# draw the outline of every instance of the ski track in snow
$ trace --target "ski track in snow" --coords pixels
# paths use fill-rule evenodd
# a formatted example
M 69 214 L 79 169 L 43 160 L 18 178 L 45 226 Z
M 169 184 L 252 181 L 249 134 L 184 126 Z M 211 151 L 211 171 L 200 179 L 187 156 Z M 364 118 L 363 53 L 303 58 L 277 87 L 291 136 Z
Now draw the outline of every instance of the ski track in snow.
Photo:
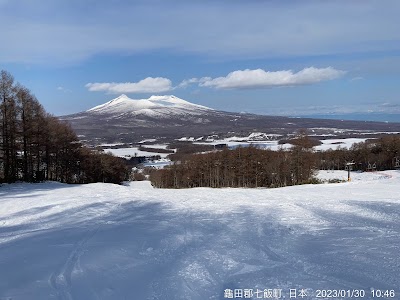
M 2 185 L 0 189 L 0 299 L 63 299 L 223 299 L 223 289 L 252 289 L 281 288 L 288 299 L 289 288 L 307 288 L 310 293 L 318 289 L 366 289 L 376 288 L 395 289 L 399 295 L 400 247 L 400 200 L 397 192 L 400 181 L 400 171 L 388 171 L 372 173 L 354 173 L 352 183 L 309 185 L 276 189 L 219 189 L 163 190 L 153 189 L 145 182 L 132 183 L 127 186 L 100 184 L 69 186 L 55 183 Z M 345 176 L 346 172 L 321 172 L 319 176 L 326 179 Z
M 97 225 L 91 227 L 95 227 L 87 230 L 84 234 L 83 238 L 81 239 L 75 244 L 60 270 L 53 272 L 50 277 L 49 282 L 51 286 L 57 293 L 58 299 L 63 300 L 73 300 L 74 298 L 71 293 L 72 279 L 72 272 L 77 269 L 77 264 L 80 258 L 87 250 L 85 246 L 90 241 L 106 222 L 107 221 L 103 221 Z M 113 210 L 118 209 L 121 205 L 121 203 L 115 203 L 110 209 L 107 213 L 101 213 L 100 216 L 106 216 L 111 214 Z
M 73 248 L 64 264 L 60 270 L 53 273 L 50 277 L 49 281 L 51 286 L 57 293 L 57 295 L 60 300 L 70 300 L 74 299 L 71 293 L 71 279 L 72 271 L 74 270 L 79 259 L 85 250 L 85 244 L 97 233 L 98 227 L 93 230 L 89 230 L 83 238 Z

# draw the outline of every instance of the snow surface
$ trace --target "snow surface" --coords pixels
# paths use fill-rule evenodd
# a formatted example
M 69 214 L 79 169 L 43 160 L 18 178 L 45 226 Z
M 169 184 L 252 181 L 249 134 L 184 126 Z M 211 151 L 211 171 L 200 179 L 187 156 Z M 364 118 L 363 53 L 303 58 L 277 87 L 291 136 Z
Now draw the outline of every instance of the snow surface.
M 145 147 L 155 149 L 167 149 L 167 148 L 169 144 L 144 144 L 146 145 L 142 145 Z M 173 150 L 175 150 L 174 148 Z
M 351 181 L 365 181 L 385 179 L 391 178 L 391 172 L 369 172 L 354 171 L 350 172 Z M 342 170 L 320 170 L 317 175 L 318 178 L 322 181 L 328 182 L 327 181 L 336 179 L 341 180 L 347 181 L 348 179 L 348 171 Z
M 157 156 L 157 155 L 163 158 L 167 157 L 170 153 L 163 153 L 144 151 L 138 149 L 140 148 L 136 147 L 130 147 L 126 148 L 117 148 L 115 149 L 111 148 L 107 148 L 103 149 L 105 153 L 111 153 L 115 156 L 124 158 L 128 158 L 138 156 Z M 152 148 L 152 145 L 148 145 L 149 148 Z M 163 148 L 159 148 L 157 149 L 161 149 Z
M 349 183 L 306 185 L 275 189 L 219 189 L 201 188 L 181 190 L 153 189 L 148 182 L 133 182 L 124 186 L 100 183 L 84 185 L 68 185 L 57 183 L 28 184 L 23 183 L 0 186 L 0 299 L 86 299 L 223 299 L 224 289 L 282 289 L 282 295 L 289 299 L 289 289 L 307 289 L 308 299 L 316 299 L 316 289 L 363 289 L 366 293 L 365 299 L 371 299 L 370 288 L 395 289 L 397 299 L 400 292 L 400 199 L 399 195 L 400 171 L 387 171 L 373 173 L 357 173 L 358 179 Z M 321 172 L 320 176 L 333 173 Z
M 155 160 L 143 163 L 142 166 L 145 167 L 151 167 L 157 169 L 161 169 L 167 166 L 169 166 L 173 164 L 173 162 L 169 159 L 164 158 L 157 160 Z
M 343 139 L 329 139 L 321 140 L 322 144 L 315 147 L 314 149 L 320 151 L 324 151 L 330 149 L 337 150 L 335 149 L 342 148 L 349 148 L 356 143 L 364 142 L 368 139 L 364 138 L 345 138 Z
M 143 115 L 151 117 L 159 117 L 175 115 L 185 115 L 189 114 L 196 115 L 201 115 L 205 111 L 214 110 L 210 108 L 192 103 L 172 95 L 160 96 L 152 96 L 147 99 L 132 99 L 124 94 L 116 98 L 103 104 L 99 105 L 88 110 L 87 112 L 102 114 L 113 114 L 119 116 L 125 116 L 128 114 L 133 117 L 139 115 Z
M 282 149 L 290 149 L 293 145 L 288 143 L 283 144 L 279 144 L 277 140 L 262 140 L 246 141 L 247 137 L 243 138 L 237 137 L 227 138 L 218 140 L 214 140 L 209 142 L 195 142 L 195 144 L 208 144 L 212 145 L 221 144 L 225 144 L 232 149 L 238 147 L 238 146 L 247 147 L 251 145 L 263 149 L 269 149 L 275 151 Z M 366 138 L 344 138 L 342 139 L 327 139 L 321 140 L 322 144 L 314 147 L 314 150 L 319 151 L 325 151 L 329 149 L 335 150 L 339 148 L 349 148 L 356 143 L 365 142 Z M 187 140 L 194 141 L 194 138 L 182 138 L 179 140 Z
M 138 144 L 150 142 L 155 142 L 158 140 L 156 139 L 145 139 L 143 140 L 137 143 L 140 143 Z
M 125 145 L 124 144 L 124 143 L 103 143 L 98 146 L 106 147 L 119 146 Z

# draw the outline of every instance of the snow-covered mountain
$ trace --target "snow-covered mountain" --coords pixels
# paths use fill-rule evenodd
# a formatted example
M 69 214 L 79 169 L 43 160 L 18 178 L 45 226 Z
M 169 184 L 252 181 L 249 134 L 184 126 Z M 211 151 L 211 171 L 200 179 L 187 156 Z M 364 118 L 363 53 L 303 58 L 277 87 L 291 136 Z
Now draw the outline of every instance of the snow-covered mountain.
M 216 110 L 184 100 L 172 95 L 162 96 L 152 96 L 147 99 L 134 100 L 124 94 L 107 102 L 80 113 L 59 117 L 61 119 L 69 122 L 80 138 L 90 144 L 109 142 L 136 143 L 144 139 L 178 139 L 184 137 L 206 137 L 210 135 L 216 135 L 220 137 L 231 136 L 246 136 L 263 133 L 269 135 L 281 135 L 292 134 L 301 128 L 310 129 L 315 135 L 338 135 L 334 132 L 339 132 L 342 137 L 371 131 L 400 132 L 400 123 L 393 123 L 354 121 L 328 120 L 259 115 L 243 113 L 236 113 Z
M 172 95 L 162 96 L 152 96 L 147 99 L 140 99 L 138 100 L 132 99 L 124 94 L 103 104 L 92 108 L 87 111 L 88 113 L 101 114 L 114 115 L 114 117 L 129 116 L 137 116 L 139 115 L 153 117 L 166 118 L 176 115 L 182 116 L 189 115 L 201 115 L 213 109 L 192 103 Z
M 91 143 L 96 140 L 109 141 L 135 142 L 137 139 L 166 137 L 179 138 L 188 134 L 202 135 L 217 130 L 230 128 L 237 120 L 241 118 L 240 114 L 217 111 L 211 108 L 193 103 L 179 98 L 173 95 L 157 96 L 152 96 L 147 99 L 132 99 L 125 95 L 121 96 L 83 112 L 67 116 L 60 117 L 61 119 L 69 121 L 81 138 Z

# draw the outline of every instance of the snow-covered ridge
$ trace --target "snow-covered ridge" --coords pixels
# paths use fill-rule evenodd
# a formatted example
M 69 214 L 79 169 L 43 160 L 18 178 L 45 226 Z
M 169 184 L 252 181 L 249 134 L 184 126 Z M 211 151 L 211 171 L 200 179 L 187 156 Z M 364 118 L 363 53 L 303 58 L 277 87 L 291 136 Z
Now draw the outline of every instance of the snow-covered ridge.
M 143 114 L 152 116 L 162 114 L 163 112 L 180 114 L 184 111 L 189 112 L 194 112 L 208 110 L 213 110 L 210 108 L 189 102 L 172 95 L 158 96 L 154 96 L 154 95 L 147 99 L 132 99 L 124 94 L 105 103 L 89 109 L 88 112 L 101 113 L 124 114 L 124 113 Z

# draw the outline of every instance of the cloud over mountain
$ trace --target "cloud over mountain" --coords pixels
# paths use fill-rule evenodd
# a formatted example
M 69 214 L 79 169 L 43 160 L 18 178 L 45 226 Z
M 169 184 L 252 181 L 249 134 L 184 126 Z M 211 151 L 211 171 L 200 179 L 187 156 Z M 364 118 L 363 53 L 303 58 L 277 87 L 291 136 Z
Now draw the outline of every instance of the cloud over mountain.
M 211 87 L 219 89 L 240 89 L 263 88 L 286 86 L 307 85 L 330 80 L 336 79 L 344 75 L 346 72 L 332 67 L 322 68 L 309 67 L 295 73 L 291 70 L 271 71 L 266 71 L 262 69 L 249 70 L 251 69 L 233 71 L 224 77 L 219 77 L 215 78 L 205 77 L 198 79 L 194 78 L 187 80 L 185 80 L 179 85 L 184 87 L 193 83 L 197 83 L 201 86 L 206 87 Z
M 159 93 L 181 88 L 185 88 L 193 84 L 197 84 L 201 87 L 210 87 L 218 89 L 243 89 L 264 88 L 290 86 L 305 85 L 314 84 L 323 81 L 333 80 L 343 76 L 346 72 L 332 67 L 322 68 L 309 67 L 295 73 L 291 70 L 271 71 L 266 71 L 262 69 L 249 70 L 251 69 L 233 71 L 226 76 L 214 78 L 210 77 L 184 79 L 179 85 L 173 87 L 171 79 L 160 77 L 148 77 L 137 82 L 116 83 L 116 82 L 106 83 L 88 83 L 84 86 L 90 91 L 104 91 L 111 94 L 130 93 Z
M 89 83 L 84 86 L 90 91 L 105 91 L 111 94 L 132 93 L 157 93 L 169 91 L 172 89 L 172 83 L 169 79 L 161 77 L 152 78 L 154 77 L 148 77 L 144 79 L 137 82 L 115 83 L 116 82 L 106 83 Z

